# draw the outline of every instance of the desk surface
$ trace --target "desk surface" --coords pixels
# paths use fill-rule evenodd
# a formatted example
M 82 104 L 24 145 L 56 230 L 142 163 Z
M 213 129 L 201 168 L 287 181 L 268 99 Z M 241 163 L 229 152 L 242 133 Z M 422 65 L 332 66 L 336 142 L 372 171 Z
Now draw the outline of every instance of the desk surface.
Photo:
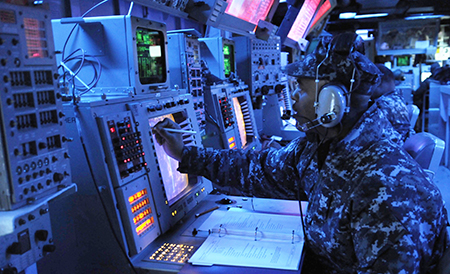
M 208 235 L 201 235 L 201 233 L 194 236 L 192 232 L 202 224 L 209 216 L 213 212 L 209 212 L 196 218 L 194 214 L 201 213 L 217 206 L 219 206 L 218 210 L 226 210 L 230 208 L 235 207 L 257 212 L 281 214 L 294 215 L 299 216 L 299 205 L 298 201 L 257 198 L 249 198 L 236 196 L 218 195 L 210 195 L 196 207 L 191 214 L 184 219 L 179 227 L 173 229 L 160 237 L 153 243 L 137 258 L 133 260 L 133 264 L 138 268 L 151 270 L 150 273 L 166 273 L 168 272 L 186 274 L 209 273 L 213 274 L 224 273 L 228 274 L 231 273 L 260 273 L 264 274 L 269 273 L 298 273 L 298 271 L 247 267 L 225 266 L 216 265 L 210 266 L 195 266 L 189 263 L 180 264 L 149 261 L 148 257 L 164 243 L 180 243 L 195 246 L 196 250 L 205 240 Z M 306 212 L 307 203 L 302 201 L 302 211 Z M 222 204 L 218 201 L 227 202 L 229 203 Z

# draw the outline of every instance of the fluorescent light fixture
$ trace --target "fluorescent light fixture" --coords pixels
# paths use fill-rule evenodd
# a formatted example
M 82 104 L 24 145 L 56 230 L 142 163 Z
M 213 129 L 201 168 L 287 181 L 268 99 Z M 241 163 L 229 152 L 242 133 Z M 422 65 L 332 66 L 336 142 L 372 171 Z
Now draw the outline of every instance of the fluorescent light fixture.
M 388 15 L 388 13 L 381 13 L 369 14 L 365 14 L 357 15 L 357 13 L 353 12 L 346 12 L 339 14 L 339 19 L 362 19 L 369 18 L 384 17 Z
M 373 31 L 373 29 L 359 29 L 355 31 L 362 39 L 366 41 L 367 40 L 372 40 L 374 39 L 373 35 L 369 36 L 369 32 Z
M 371 18 L 384 17 L 388 15 L 388 13 L 377 13 L 373 14 L 367 14 L 357 15 L 353 18 L 356 19 L 360 19 Z
M 339 19 L 351 19 L 355 18 L 355 17 L 357 13 L 355 12 L 343 12 L 345 13 L 340 13 L 339 15 Z
M 428 19 L 439 18 L 443 17 L 443 15 L 439 15 L 425 14 L 422 14 L 418 15 L 414 15 L 403 18 L 406 20 L 411 20 Z
M 364 35 L 368 36 L 368 34 L 369 30 L 367 29 L 358 29 L 360 30 L 356 30 L 356 34 L 360 35 Z

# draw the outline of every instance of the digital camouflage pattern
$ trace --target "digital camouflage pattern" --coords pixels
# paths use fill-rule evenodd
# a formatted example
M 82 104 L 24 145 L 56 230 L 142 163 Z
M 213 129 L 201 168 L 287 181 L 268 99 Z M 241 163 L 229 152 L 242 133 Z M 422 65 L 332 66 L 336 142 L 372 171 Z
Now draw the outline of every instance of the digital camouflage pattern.
M 204 176 L 217 185 L 237 187 L 246 195 L 251 196 L 287 199 L 297 199 L 297 194 L 300 189 L 304 190 L 309 199 L 308 211 L 305 218 L 306 236 L 311 249 L 320 261 L 331 269 L 329 273 L 432 273 L 448 244 L 447 225 L 447 213 L 439 190 L 417 163 L 398 145 L 401 135 L 394 129 L 384 113 L 375 102 L 364 114 L 344 139 L 333 141 L 321 170 L 318 169 L 317 143 L 308 141 L 305 137 L 296 139 L 281 149 L 269 148 L 260 152 L 237 150 L 211 150 L 195 147 L 185 147 L 179 171 Z
M 401 146 L 402 146 L 407 138 L 415 133 L 411 126 L 409 111 L 406 104 L 403 96 L 400 90 L 395 90 L 385 94 L 377 99 L 375 102 L 384 115 L 389 121 L 393 127 L 402 137 L 398 140 L 392 140 Z

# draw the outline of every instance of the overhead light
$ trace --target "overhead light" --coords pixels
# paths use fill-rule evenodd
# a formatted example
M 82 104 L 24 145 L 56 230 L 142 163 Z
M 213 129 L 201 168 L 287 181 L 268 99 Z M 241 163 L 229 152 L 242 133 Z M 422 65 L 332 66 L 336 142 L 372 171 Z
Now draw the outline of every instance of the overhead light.
M 339 19 L 351 19 L 355 18 L 355 17 L 357 13 L 355 12 L 343 12 L 345 13 L 340 13 L 339 15 Z
M 367 14 L 357 15 L 353 18 L 356 19 L 360 19 L 371 18 L 384 17 L 388 15 L 388 13 L 376 13 L 372 14 Z
M 440 18 L 444 16 L 442 15 L 425 14 L 417 14 L 419 15 L 414 15 L 403 18 L 406 20 L 410 20 L 427 19 Z
M 373 40 L 373 34 L 370 33 L 373 32 L 373 29 L 359 29 L 355 31 L 357 35 L 358 34 L 363 40 Z
M 362 19 L 369 18 L 384 17 L 388 15 L 388 13 L 381 13 L 367 14 L 363 14 L 357 15 L 357 13 L 355 12 L 346 12 L 339 14 L 339 19 Z

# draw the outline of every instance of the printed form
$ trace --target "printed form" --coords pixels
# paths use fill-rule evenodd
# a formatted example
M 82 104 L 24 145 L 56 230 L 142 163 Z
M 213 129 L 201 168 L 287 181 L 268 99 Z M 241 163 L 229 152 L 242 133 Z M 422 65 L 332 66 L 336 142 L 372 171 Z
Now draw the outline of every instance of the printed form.
M 283 215 L 260 213 L 237 209 L 231 209 L 227 211 L 215 211 L 210 216 L 199 228 L 200 231 L 209 231 L 210 234 L 200 248 L 194 253 L 189 262 L 195 265 L 211 265 L 215 264 L 224 265 L 256 267 L 291 270 L 298 270 L 300 260 L 304 243 L 300 217 L 296 216 Z

